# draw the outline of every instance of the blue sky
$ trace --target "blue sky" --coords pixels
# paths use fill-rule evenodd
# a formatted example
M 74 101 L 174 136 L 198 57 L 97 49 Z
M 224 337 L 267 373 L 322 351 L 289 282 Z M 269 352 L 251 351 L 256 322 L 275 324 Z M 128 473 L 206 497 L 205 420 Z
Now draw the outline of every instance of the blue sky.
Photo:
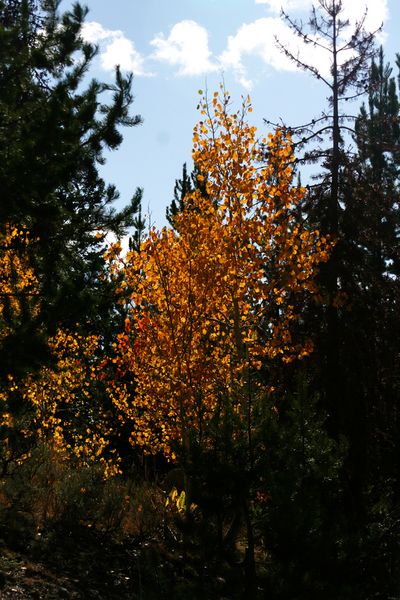
M 106 180 L 116 184 L 121 194 L 121 204 L 126 203 L 137 186 L 144 187 L 143 207 L 151 222 L 159 226 L 165 225 L 165 210 L 172 198 L 175 179 L 181 175 L 183 161 L 191 165 L 191 145 L 192 131 L 197 119 L 198 89 L 207 89 L 212 93 L 218 86 L 222 76 L 234 102 L 239 105 L 242 95 L 250 94 L 253 104 L 252 123 L 264 130 L 263 117 L 277 122 L 281 117 L 287 123 L 298 124 L 318 115 L 325 107 L 326 89 L 308 75 L 297 71 L 279 52 L 274 43 L 275 33 L 294 49 L 293 43 L 279 15 L 281 5 L 295 19 L 307 21 L 311 6 L 310 0 L 125 0 L 82 0 L 90 9 L 84 33 L 85 38 L 100 45 L 100 52 L 93 64 L 91 75 L 104 81 L 112 80 L 114 64 L 119 63 L 122 69 L 132 71 L 135 75 L 133 88 L 135 100 L 131 111 L 142 114 L 143 125 L 124 132 L 124 142 L 118 151 L 108 155 L 103 174 Z M 359 19 L 367 5 L 367 26 L 372 31 L 384 21 L 384 30 L 378 41 L 383 43 L 388 60 L 393 62 L 395 53 L 399 52 L 400 0 L 342 0 L 346 13 L 351 20 Z M 324 70 L 328 64 L 321 53 L 307 48 L 306 60 Z M 71 6 L 70 0 L 63 0 L 61 10 Z

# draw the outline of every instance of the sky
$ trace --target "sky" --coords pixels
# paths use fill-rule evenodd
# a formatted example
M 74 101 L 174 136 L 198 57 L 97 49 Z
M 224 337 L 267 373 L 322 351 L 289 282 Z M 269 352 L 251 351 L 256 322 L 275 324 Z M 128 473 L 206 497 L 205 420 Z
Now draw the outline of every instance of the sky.
M 251 121 L 263 134 L 267 131 L 263 119 L 297 125 L 316 117 L 326 108 L 327 91 L 321 83 L 295 67 L 276 47 L 275 36 L 307 62 L 325 72 L 329 68 L 326 56 L 310 45 L 300 48 L 280 16 L 281 6 L 294 19 L 307 23 L 312 5 L 309 0 L 143 0 L 81 0 L 89 9 L 82 37 L 99 46 L 99 52 L 92 65 L 90 76 L 111 83 L 116 63 L 125 72 L 134 72 L 133 91 L 135 99 L 131 111 L 142 116 L 143 122 L 140 126 L 123 130 L 124 140 L 118 151 L 106 154 L 107 161 L 101 172 L 107 182 L 115 184 L 120 192 L 120 205 L 126 205 L 137 186 L 144 188 L 143 207 L 148 223 L 160 227 L 165 224 L 165 210 L 172 200 L 175 179 L 181 176 L 183 162 L 191 166 L 192 131 L 199 117 L 196 108 L 199 98 L 198 90 L 207 90 L 211 96 L 222 80 L 236 107 L 240 105 L 242 96 L 250 95 L 253 107 Z M 395 54 L 399 52 L 400 0 L 342 0 L 345 16 L 353 23 L 360 19 L 367 8 L 365 27 L 374 32 L 383 22 L 383 29 L 376 41 L 383 45 L 386 58 L 394 65 Z M 60 9 L 65 10 L 71 6 L 71 0 L 63 0 Z

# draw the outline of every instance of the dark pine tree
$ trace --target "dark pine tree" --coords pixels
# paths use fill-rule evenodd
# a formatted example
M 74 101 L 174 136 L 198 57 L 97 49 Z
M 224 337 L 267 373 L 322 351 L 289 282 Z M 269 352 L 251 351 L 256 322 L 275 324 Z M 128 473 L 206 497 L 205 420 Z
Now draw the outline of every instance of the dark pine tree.
M 105 235 L 112 233 L 119 239 L 134 222 L 134 217 L 140 203 L 141 191 L 137 190 L 129 204 L 120 211 L 113 206 L 119 194 L 113 185 L 107 185 L 99 173 L 99 166 L 105 162 L 104 151 L 117 149 L 123 140 L 119 128 L 139 125 L 141 117 L 130 115 L 132 75 L 125 76 L 116 68 L 114 84 L 107 84 L 87 79 L 87 72 L 98 49 L 82 40 L 81 31 L 87 11 L 76 2 L 70 11 L 59 14 L 59 0 L 0 0 L 0 187 L 1 191 L 0 226 L 4 231 L 7 224 L 24 224 L 37 241 L 31 245 L 31 258 L 40 281 L 41 311 L 30 323 L 24 323 L 26 341 L 54 332 L 58 326 L 73 327 L 78 321 L 85 329 L 94 330 L 101 323 L 112 322 L 115 313 L 110 284 L 107 280 L 103 256 Z M 0 359 L 2 370 L 7 371 L 16 360 L 17 347 L 12 338 L 6 341 Z M 22 330 L 14 332 L 19 347 L 25 334 Z M 15 351 L 12 359 L 8 360 L 11 347 Z
M 305 125 L 288 128 L 293 132 L 299 155 L 298 163 L 318 163 L 323 171 L 315 177 L 315 185 L 311 186 L 305 209 L 306 217 L 325 234 L 329 235 L 337 242 L 328 263 L 322 267 L 319 280 L 323 297 L 322 306 L 313 311 L 310 306 L 310 317 L 314 326 L 318 328 L 318 351 L 321 358 L 319 371 L 322 385 L 321 394 L 329 415 L 329 423 L 334 433 L 343 432 L 348 421 L 348 408 L 339 372 L 342 352 L 339 322 L 339 307 L 343 294 L 340 271 L 342 260 L 342 216 L 345 200 L 341 183 L 342 173 L 347 160 L 346 141 L 349 131 L 353 131 L 354 120 L 347 110 L 348 102 L 367 92 L 368 72 L 371 59 L 375 53 L 374 34 L 364 30 L 365 14 L 349 33 L 349 21 L 343 18 L 343 8 L 341 0 L 319 0 L 318 7 L 313 7 L 308 29 L 292 20 L 284 11 L 282 16 L 292 30 L 304 44 L 314 46 L 316 51 L 323 53 L 327 56 L 330 66 L 330 74 L 322 73 L 314 66 L 302 61 L 277 40 L 279 47 L 299 68 L 304 70 L 323 83 L 328 92 L 328 110 Z
M 196 190 L 199 190 L 202 195 L 206 197 L 207 196 L 206 185 L 206 178 L 195 164 L 192 172 L 188 175 L 186 162 L 184 164 L 182 170 L 182 177 L 175 180 L 174 195 L 169 207 L 166 210 L 166 217 L 170 225 L 174 228 L 174 218 L 182 211 L 189 208 L 188 202 L 185 203 L 185 199 L 190 194 Z
M 400 387 L 398 382 L 400 321 L 398 309 L 400 298 L 400 265 L 399 246 L 400 216 L 399 212 L 400 200 L 399 176 L 400 170 L 400 127 L 398 90 L 390 66 L 385 63 L 382 48 L 377 59 L 371 65 L 368 102 L 362 106 L 355 125 L 356 155 L 349 162 L 344 178 L 345 193 L 348 199 L 343 216 L 343 232 L 346 250 L 343 277 L 349 298 L 347 316 L 343 324 L 348 353 L 354 357 L 345 380 L 350 383 L 348 395 L 361 398 L 364 443 L 360 447 L 366 467 L 365 480 L 377 495 L 390 478 L 394 503 L 400 500 L 399 419 Z
M 302 62 L 281 46 L 288 56 L 327 86 L 329 110 L 305 126 L 290 128 L 301 152 L 299 163 L 319 163 L 321 170 L 310 187 L 301 216 L 335 239 L 336 245 L 329 261 L 319 275 L 320 294 L 317 302 L 302 308 L 302 327 L 315 337 L 316 349 L 309 361 L 293 371 L 303 370 L 312 382 L 311 387 L 319 396 L 320 409 L 327 412 L 326 428 L 336 441 L 347 439 L 348 453 L 340 473 L 340 485 L 343 491 L 343 520 L 338 542 L 347 558 L 348 598 L 361 594 L 365 598 L 395 596 L 398 592 L 399 570 L 399 552 L 395 541 L 399 531 L 399 381 L 399 238 L 399 103 L 395 80 L 381 53 L 377 55 L 374 44 L 374 34 L 363 31 L 364 18 L 348 33 L 348 23 L 342 19 L 342 3 L 338 0 L 320 0 L 318 9 L 314 9 L 307 31 L 284 14 L 285 19 L 302 41 L 328 53 L 331 67 L 329 76 L 320 72 L 313 66 Z M 358 116 L 349 114 L 348 102 L 368 93 L 368 100 Z

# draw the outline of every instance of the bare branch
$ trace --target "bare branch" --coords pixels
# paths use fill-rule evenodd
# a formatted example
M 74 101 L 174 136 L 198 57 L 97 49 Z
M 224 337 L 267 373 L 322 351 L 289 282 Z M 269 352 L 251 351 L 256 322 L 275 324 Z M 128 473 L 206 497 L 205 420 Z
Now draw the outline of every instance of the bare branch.
M 332 89 L 332 86 L 327 79 L 324 78 L 320 73 L 317 68 L 313 66 L 303 62 L 300 58 L 293 55 L 287 47 L 282 44 L 275 35 L 275 42 L 277 46 L 290 60 L 296 64 L 298 68 L 302 69 L 302 70 L 311 72 L 316 78 L 322 80 L 328 87 Z

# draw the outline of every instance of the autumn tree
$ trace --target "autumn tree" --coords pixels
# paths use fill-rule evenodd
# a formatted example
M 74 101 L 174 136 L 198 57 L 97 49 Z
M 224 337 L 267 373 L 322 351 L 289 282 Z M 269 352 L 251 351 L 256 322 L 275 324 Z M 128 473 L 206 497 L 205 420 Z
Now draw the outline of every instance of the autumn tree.
M 1 372 L 3 376 L 0 380 L 0 401 L 2 450 L 1 455 L 3 476 L 10 461 L 9 454 L 5 449 L 6 440 L 19 438 L 18 432 L 14 428 L 15 418 L 20 423 L 25 420 L 25 408 L 19 400 L 12 395 L 5 397 L 3 394 L 12 378 L 11 373 L 25 376 L 27 366 L 37 365 L 35 352 L 47 347 L 45 340 L 41 340 L 33 326 L 40 311 L 39 292 L 39 283 L 31 263 L 28 249 L 30 244 L 35 242 L 24 227 L 13 227 L 7 226 L 3 235 L 0 235 L 0 276 L 1 284 L 0 307 L 0 344 Z M 15 348 L 14 346 L 16 339 L 20 344 Z M 29 340 L 27 344 L 23 344 L 25 337 Z M 18 451 L 20 454 L 21 448 L 19 443 Z M 33 351 L 33 358 L 29 355 Z
M 0 381 L 0 437 L 1 441 L 0 472 L 3 477 L 12 468 L 28 458 L 35 448 L 43 445 L 55 452 L 63 459 L 73 462 L 81 467 L 90 464 L 98 464 L 106 476 L 119 472 L 116 450 L 111 440 L 119 438 L 113 419 L 111 399 L 107 405 L 110 371 L 105 368 L 110 362 L 104 340 L 98 335 L 85 336 L 66 330 L 58 330 L 55 336 L 46 339 L 39 327 L 38 319 L 41 306 L 40 284 L 32 266 L 30 248 L 36 241 L 25 228 L 8 227 L 0 243 L 0 276 L 1 284 L 0 307 L 0 355 L 2 359 L 2 377 Z M 45 366 L 40 363 L 44 351 L 48 358 Z M 15 339 L 21 340 L 21 344 L 15 349 Z M 37 357 L 39 339 L 41 343 L 39 357 Z M 24 338 L 30 335 L 32 339 L 26 343 Z
M 2 461 L 4 473 L 9 464 L 28 459 L 35 448 L 44 446 L 63 461 L 68 461 L 73 468 L 80 469 L 89 466 L 99 466 L 106 477 L 120 473 L 119 458 L 113 442 L 117 437 L 111 402 L 107 405 L 108 390 L 109 386 L 106 367 L 108 361 L 99 335 L 83 336 L 73 332 L 59 330 L 49 341 L 49 350 L 53 359 L 51 365 L 44 366 L 40 371 L 17 378 L 9 375 L 0 392 L 3 452 Z M 13 407 L 17 401 L 22 409 L 17 413 Z
M 207 194 L 218 201 L 217 205 L 197 192 L 190 193 L 185 201 L 199 208 L 186 216 L 185 211 L 176 215 L 176 229 L 151 230 L 139 251 L 127 254 L 122 267 L 113 262 L 113 269 L 123 268 L 125 284 L 132 289 L 130 317 L 118 344 L 125 349 L 120 358 L 120 367 L 133 373 L 138 389 L 135 410 L 143 406 L 132 441 L 146 447 L 171 453 L 171 442 L 177 439 L 185 443 L 190 429 L 194 429 L 199 436 L 206 435 L 204 426 L 217 409 L 224 410 L 222 400 L 227 397 L 237 412 L 245 414 L 243 391 L 249 372 L 260 368 L 263 358 L 281 356 L 286 363 L 311 352 L 310 340 L 297 343 L 290 335 L 290 322 L 297 318 L 291 299 L 293 294 L 315 291 L 313 276 L 316 265 L 327 258 L 327 243 L 318 233 L 304 229 L 295 221 L 293 209 L 305 192 L 292 185 L 292 144 L 279 131 L 268 140 L 269 162 L 259 170 L 256 165 L 261 152 L 256 136 L 256 129 L 246 123 L 246 113 L 251 107 L 247 100 L 241 111 L 230 115 L 228 95 L 224 93 L 222 99 L 216 93 L 210 106 L 204 99 L 201 106 L 204 120 L 195 128 L 193 158 L 207 174 Z M 269 307 L 269 330 L 266 334 L 260 327 L 265 307 Z
M 122 268 L 125 286 L 132 290 L 125 332 L 120 335 L 117 348 L 117 365 L 121 375 L 135 385 L 135 396 L 116 394 L 119 408 L 132 423 L 131 443 L 151 453 L 161 452 L 188 470 L 195 448 L 213 452 L 215 457 L 229 453 L 231 463 L 236 461 L 243 480 L 252 469 L 257 442 L 257 424 L 255 416 L 268 391 L 257 375 L 266 361 L 278 360 L 287 363 L 307 356 L 312 350 L 312 340 L 291 337 L 292 323 L 298 319 L 294 298 L 315 292 L 314 276 L 317 266 L 327 259 L 329 244 L 318 232 L 304 227 L 297 221 L 295 208 L 303 198 L 304 190 L 292 184 L 293 158 L 291 140 L 280 131 L 259 142 L 256 129 L 247 123 L 247 115 L 252 109 L 248 98 L 240 111 L 230 113 L 228 92 L 215 93 L 211 101 L 201 99 L 201 120 L 194 130 L 193 159 L 201 173 L 207 173 L 206 196 L 196 189 L 184 197 L 184 209 L 174 216 L 174 229 L 151 230 L 138 251 L 129 253 L 122 261 L 110 252 L 111 269 L 118 274 Z M 268 164 L 259 168 L 263 144 L 268 146 Z M 236 494 L 243 494 L 243 505 L 247 505 L 248 483 Z M 251 524 L 247 518 L 249 547 L 251 543 Z
M 0 351 L 1 365 L 0 372 L 5 373 L 25 368 L 27 364 L 35 363 L 35 356 L 31 357 L 30 352 L 36 353 L 45 342 L 40 340 L 40 336 L 35 336 L 34 329 L 34 324 L 39 313 L 39 283 L 29 255 L 29 245 L 36 243 L 25 227 L 16 227 L 6 226 L 4 233 L 0 237 L 0 280 L 1 284 L 0 305 Z M 23 341 L 27 338 L 27 345 L 18 344 L 17 348 L 13 347 L 16 339 Z

